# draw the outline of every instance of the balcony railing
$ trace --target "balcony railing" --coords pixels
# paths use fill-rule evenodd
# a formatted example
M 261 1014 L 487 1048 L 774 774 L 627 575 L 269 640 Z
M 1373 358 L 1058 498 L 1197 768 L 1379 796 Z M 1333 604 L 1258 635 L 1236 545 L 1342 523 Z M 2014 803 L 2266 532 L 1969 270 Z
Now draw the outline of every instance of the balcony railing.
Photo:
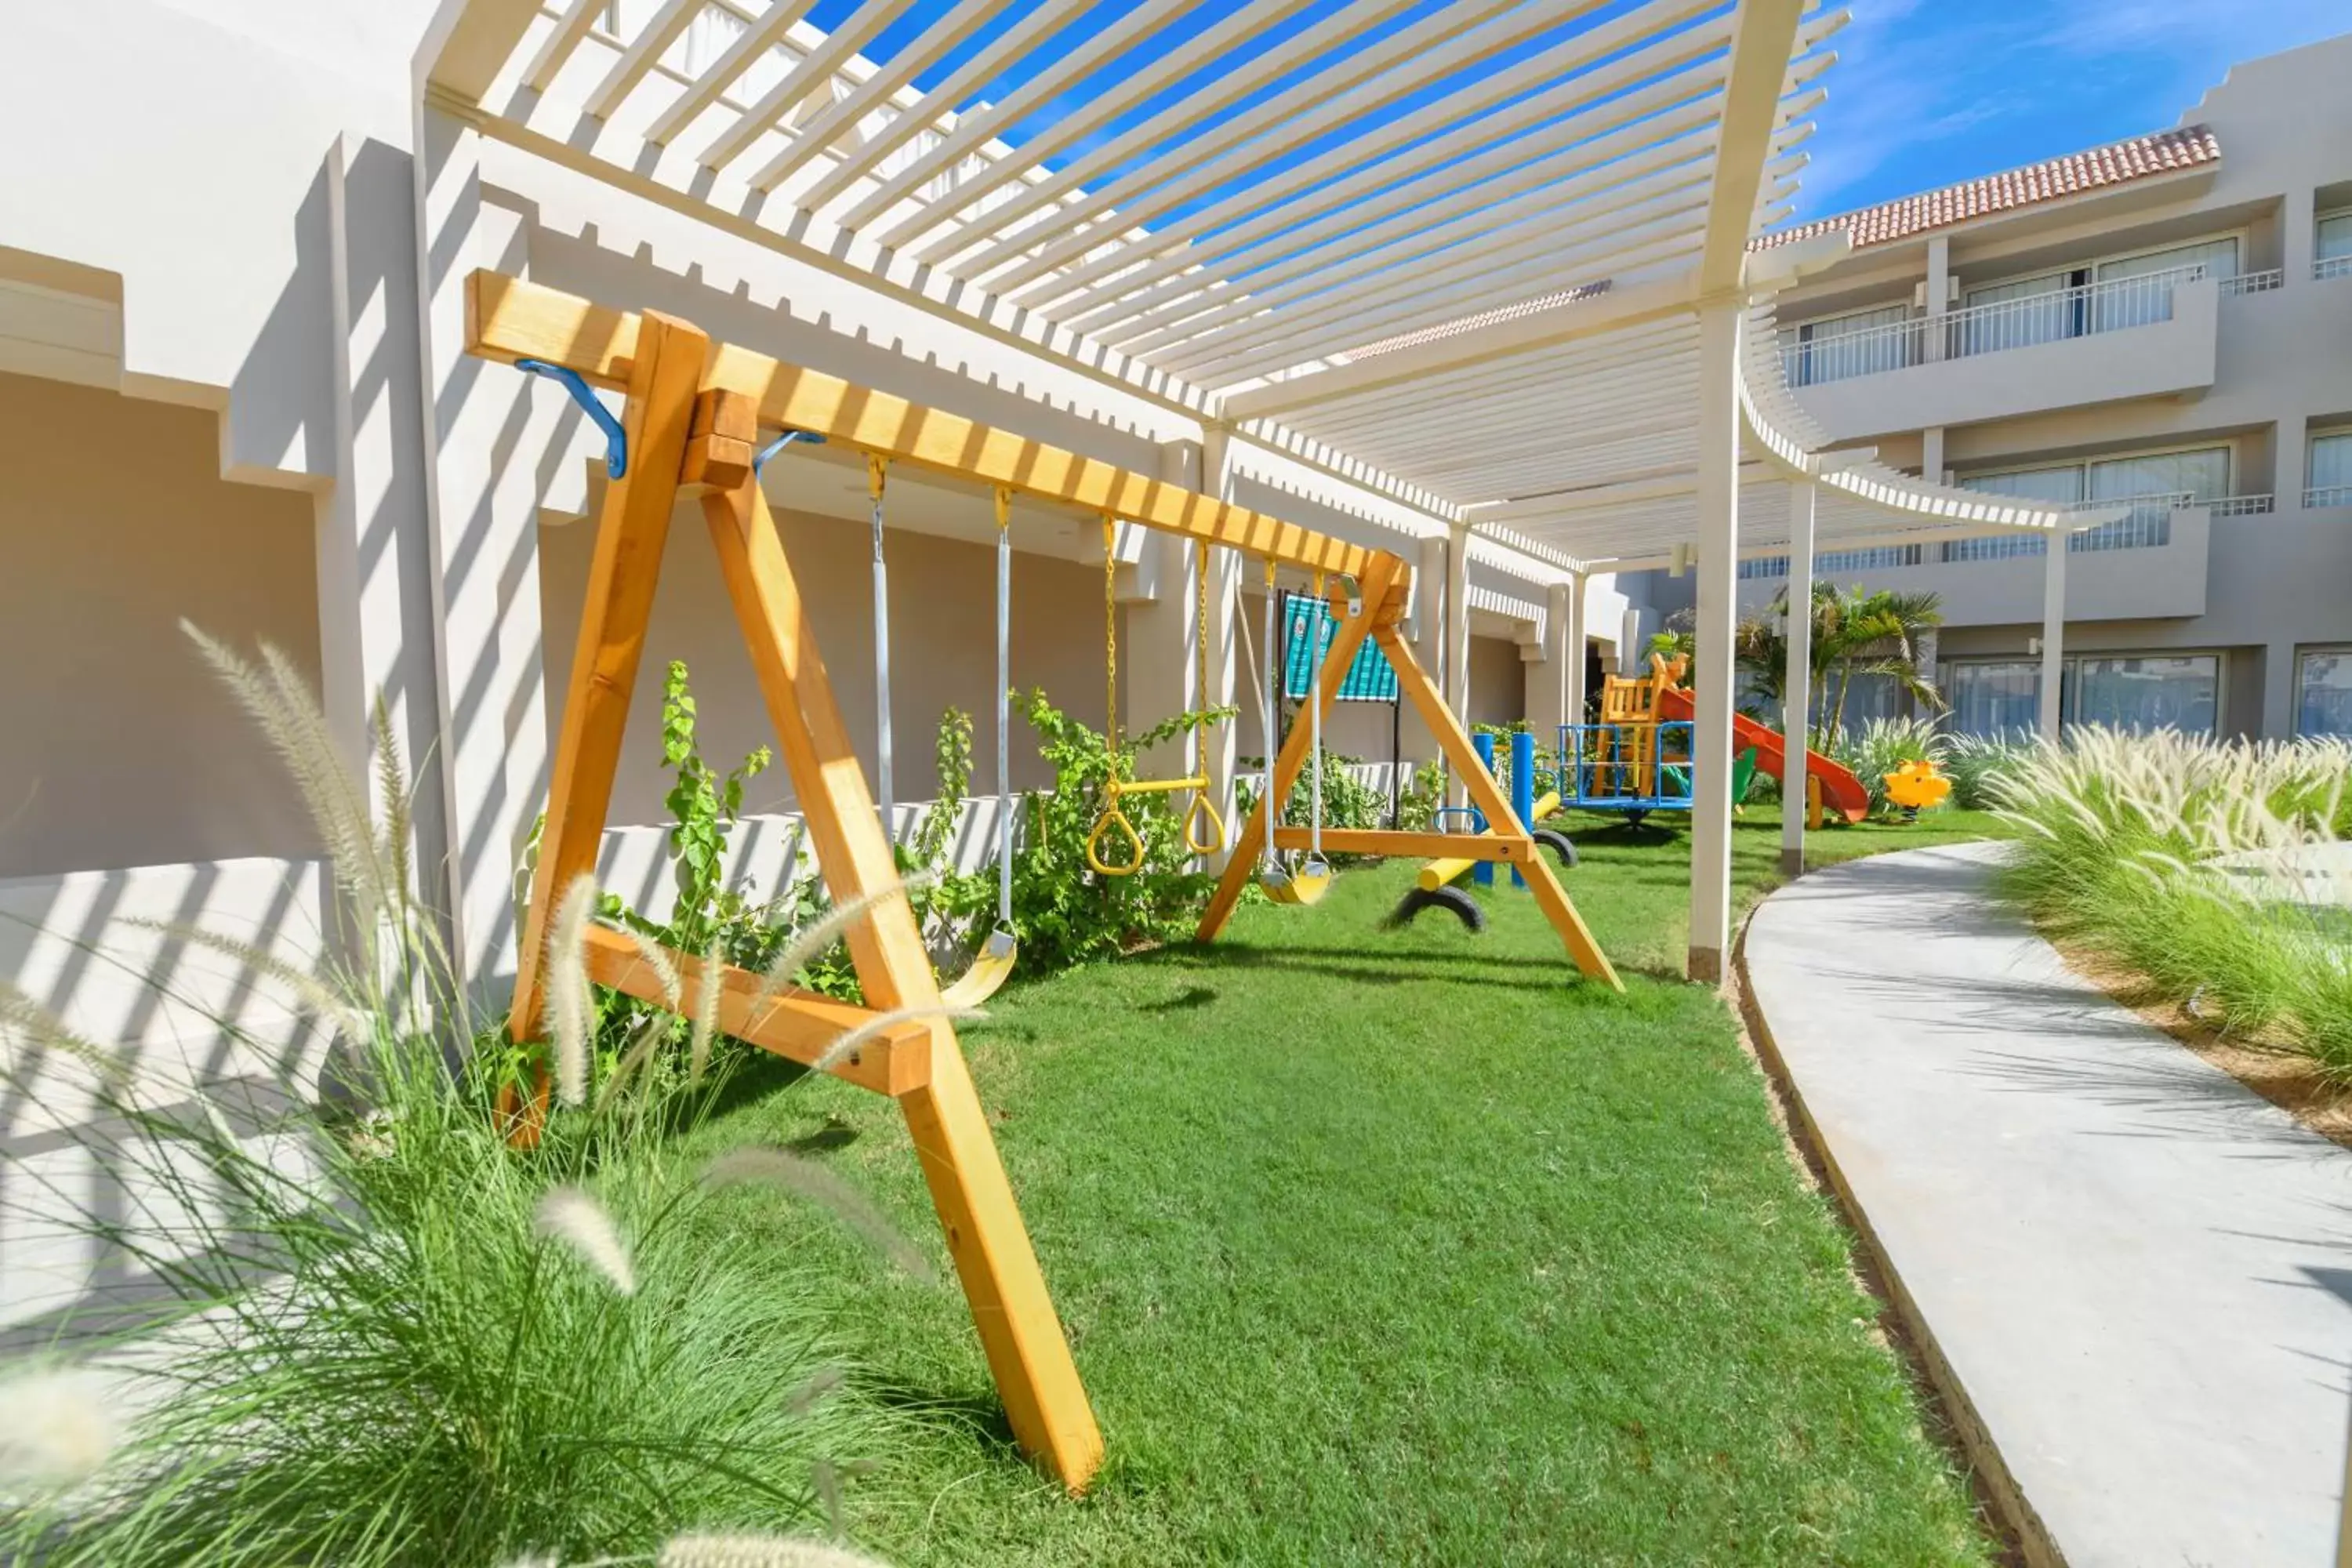
M 2305 509 L 2319 509 L 2343 507 L 2352 507 L 2352 484 L 2307 488 L 2303 496 L 2303 504 Z
M 2283 289 L 2284 269 L 2281 268 L 2239 274 L 2219 279 L 2220 292 L 2225 298 L 2273 291 Z
M 2171 321 L 2175 289 L 2207 276 L 2201 265 L 2113 279 L 1973 306 L 1938 317 L 1921 317 L 1823 338 L 1800 340 L 1800 327 L 1782 328 L 1781 349 L 1788 384 L 1798 387 L 1906 368 L 1928 361 L 1930 346 L 1941 348 L 1936 358 L 1956 359 Z
M 2275 511 L 2275 497 L 2270 494 L 2253 494 L 2216 499 L 2204 502 L 2212 517 L 2221 517 L 2270 514 Z
M 2315 280 L 2320 280 L 2352 276 L 2352 252 L 2343 255 L 2317 259 L 2314 262 L 2312 271 Z

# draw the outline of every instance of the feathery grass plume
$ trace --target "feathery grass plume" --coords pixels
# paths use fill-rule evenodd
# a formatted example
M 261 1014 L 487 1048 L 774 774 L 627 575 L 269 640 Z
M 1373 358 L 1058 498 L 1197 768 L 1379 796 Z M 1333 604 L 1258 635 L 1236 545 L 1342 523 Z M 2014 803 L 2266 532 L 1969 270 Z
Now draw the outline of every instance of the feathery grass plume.
M 742 1147 L 717 1156 L 705 1166 L 700 1179 L 710 1187 L 755 1183 L 779 1187 L 824 1206 L 877 1247 L 902 1270 L 927 1283 L 936 1282 L 937 1273 L 929 1260 L 865 1194 L 824 1165 L 779 1148 Z
M 689 1034 L 689 1085 L 698 1087 L 706 1075 L 719 1019 L 719 1006 L 724 988 L 721 947 L 715 942 L 703 959 Z
M 763 973 L 752 1000 L 754 1006 L 790 984 L 793 976 L 827 952 L 844 931 L 876 905 L 894 896 L 915 891 L 933 880 L 928 873 L 879 889 L 836 905 L 794 935 Z
M 565 1185 L 548 1189 L 534 1208 L 534 1226 L 540 1235 L 561 1242 L 602 1275 L 625 1297 L 635 1294 L 636 1283 L 631 1259 L 610 1215 L 590 1194 L 578 1186 Z
M 20 1367 L 0 1377 L 0 1478 L 37 1488 L 63 1489 L 90 1478 L 102 1468 L 121 1443 L 124 1428 L 113 1407 L 117 1394 L 112 1380 L 90 1369 L 77 1366 L 40 1365 Z
M 958 1008 L 942 1005 L 908 1007 L 877 1015 L 831 1042 L 812 1066 L 814 1071 L 829 1071 L 866 1043 L 906 1025 L 941 1019 L 957 1020 L 984 1019 L 988 1014 L 979 1008 Z
M 582 872 L 565 891 L 549 930 L 543 970 L 543 1019 L 553 1047 L 556 1095 L 562 1103 L 577 1107 L 584 1101 L 587 1079 L 592 997 L 583 944 L 599 898 L 593 876 Z
M 656 1568 L 888 1568 L 881 1560 L 843 1546 L 807 1538 L 736 1533 L 696 1533 L 677 1536 L 664 1545 L 656 1560 Z
M 269 642 L 261 643 L 261 668 L 184 619 L 180 625 L 256 722 L 287 769 L 323 840 L 339 885 L 363 927 L 371 927 L 394 909 L 373 822 L 363 799 L 341 761 L 318 701 L 298 667 Z
M 674 1014 L 680 1010 L 682 999 L 681 980 L 676 964 L 667 946 L 634 925 L 622 928 L 636 948 L 640 956 L 653 971 L 662 988 L 664 1005 Z
M 129 1082 L 130 1067 L 120 1054 L 108 1050 L 72 1032 L 54 1015 L 10 983 L 0 982 L 0 1038 L 13 1037 L 28 1046 L 60 1054 L 79 1062 L 98 1075 L 101 1084 L 120 1089 Z
M 379 860 L 386 867 L 393 894 L 404 904 L 412 886 L 413 868 L 411 852 L 413 800 L 404 760 L 383 694 L 379 690 L 373 705 L 371 726 L 374 742 L 377 792 L 382 798 L 383 817 L 377 837 Z

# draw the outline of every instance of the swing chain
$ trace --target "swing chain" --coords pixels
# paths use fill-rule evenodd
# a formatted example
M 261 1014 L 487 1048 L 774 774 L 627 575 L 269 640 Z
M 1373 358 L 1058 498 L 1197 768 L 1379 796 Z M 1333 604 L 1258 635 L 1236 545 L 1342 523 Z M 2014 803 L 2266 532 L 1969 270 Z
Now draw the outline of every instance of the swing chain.
M 1117 705 L 1117 641 L 1115 521 L 1111 513 L 1104 512 L 1101 519 L 1105 561 L 1104 582 L 1107 689 L 1106 725 L 1107 752 L 1109 759 L 1111 784 L 1115 795 L 1118 772 L 1118 725 Z

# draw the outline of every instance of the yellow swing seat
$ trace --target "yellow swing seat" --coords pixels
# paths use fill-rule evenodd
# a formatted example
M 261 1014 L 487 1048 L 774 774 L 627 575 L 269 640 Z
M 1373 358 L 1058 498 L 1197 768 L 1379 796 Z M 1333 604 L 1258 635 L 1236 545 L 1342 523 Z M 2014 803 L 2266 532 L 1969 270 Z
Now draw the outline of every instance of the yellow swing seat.
M 941 991 L 941 1005 L 959 1011 L 976 1007 L 994 995 L 1009 981 L 1017 962 L 1017 937 L 1009 925 L 1000 925 L 992 930 L 962 975 Z

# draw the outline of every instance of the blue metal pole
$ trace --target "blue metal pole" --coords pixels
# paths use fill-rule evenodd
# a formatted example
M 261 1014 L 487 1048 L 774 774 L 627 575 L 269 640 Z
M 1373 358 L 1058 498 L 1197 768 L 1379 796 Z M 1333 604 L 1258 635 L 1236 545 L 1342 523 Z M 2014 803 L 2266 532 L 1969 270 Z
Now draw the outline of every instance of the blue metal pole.
M 1491 733 L 1483 732 L 1474 735 L 1474 745 L 1480 762 L 1491 778 L 1495 773 L 1496 748 L 1494 737 Z M 1479 860 L 1474 868 L 1473 876 L 1475 884 L 1490 888 L 1494 882 L 1494 868 L 1492 861 Z M 1482 813 L 1475 817 L 1475 829 L 1482 833 L 1487 830 L 1490 825 Z
M 1518 731 L 1511 735 L 1511 798 L 1513 808 L 1523 827 L 1531 831 L 1533 826 L 1535 739 L 1531 731 Z M 1513 867 L 1513 886 L 1524 888 L 1527 882 L 1520 868 Z

